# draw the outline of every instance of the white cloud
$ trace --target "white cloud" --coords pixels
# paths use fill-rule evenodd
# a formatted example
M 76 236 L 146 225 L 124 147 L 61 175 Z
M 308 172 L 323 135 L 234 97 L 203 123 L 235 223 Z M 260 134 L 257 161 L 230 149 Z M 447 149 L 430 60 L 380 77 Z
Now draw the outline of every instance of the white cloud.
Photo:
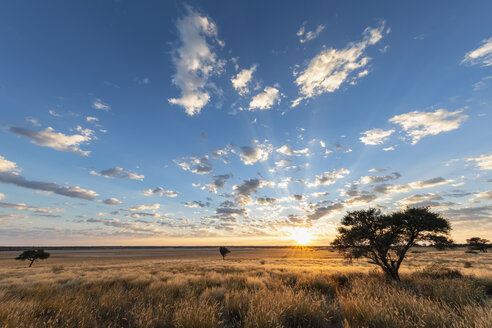
M 106 199 L 102 202 L 108 205 L 120 205 L 124 203 L 122 202 L 116 198 L 110 198 Z
M 414 189 L 427 188 L 450 183 L 456 181 L 454 180 L 447 180 L 441 177 L 436 177 L 438 178 L 434 178 L 426 180 L 422 180 L 410 183 L 409 184 L 410 187 Z
M 0 194 L 0 200 L 3 200 L 5 198 L 5 194 L 1 193 Z
M 284 155 L 291 156 L 300 156 L 309 152 L 309 149 L 307 148 L 302 149 L 298 150 L 292 150 L 290 146 L 291 145 L 286 144 L 281 147 L 275 150 L 278 152 Z
M 55 117 L 62 117 L 62 115 L 57 113 L 53 110 L 49 110 L 49 114 Z
M 464 120 L 468 117 L 466 114 L 462 114 L 463 110 L 459 110 L 452 112 L 450 112 L 444 109 L 439 109 L 433 112 L 425 112 L 415 111 L 395 116 L 388 120 L 395 124 L 399 124 L 406 133 L 408 137 L 412 139 L 412 145 L 417 144 L 422 137 L 429 135 L 436 135 L 443 132 L 451 131 L 457 129 Z
M 258 94 L 253 97 L 249 105 L 249 110 L 259 109 L 262 110 L 270 109 L 275 103 L 280 103 L 280 99 L 279 90 L 276 88 L 268 86 L 264 88 L 264 92 Z
M 318 37 L 321 32 L 325 29 L 325 25 L 319 25 L 314 31 L 310 31 L 306 32 L 305 30 L 305 26 L 303 24 L 296 34 L 299 38 L 300 43 L 304 43 L 312 40 Z
M 6 159 L 2 156 L 0 156 L 0 172 L 4 172 L 17 170 L 17 166 L 15 162 L 10 161 Z
M 340 169 L 335 169 L 331 171 L 327 172 L 325 172 L 321 175 L 316 176 L 316 178 L 314 182 L 308 183 L 308 187 L 315 187 L 321 185 L 330 185 L 334 183 L 338 179 L 345 177 L 345 175 L 349 174 L 350 172 L 349 170 L 342 168 Z
M 467 53 L 461 63 L 466 63 L 474 65 L 476 64 L 480 64 L 483 66 L 492 66 L 492 37 L 482 41 L 482 45 L 478 48 Z
M 401 177 L 401 174 L 397 172 L 393 172 L 391 175 L 381 176 L 362 176 L 359 181 L 362 184 L 368 184 L 384 182 L 395 180 Z
M 173 61 L 176 67 L 176 73 L 173 78 L 173 83 L 181 89 L 181 98 L 170 98 L 168 102 L 184 107 L 187 114 L 191 116 L 200 113 L 201 109 L 210 101 L 210 94 L 206 89 L 207 81 L 212 74 L 218 73 L 222 70 L 223 62 L 217 60 L 217 56 L 214 52 L 211 45 L 207 42 L 209 38 L 214 40 L 223 47 L 223 43 L 218 38 L 217 28 L 215 24 L 210 18 L 200 15 L 188 6 L 187 11 L 187 15 L 179 19 L 177 23 L 177 28 L 181 45 L 175 52 L 173 57 Z
M 135 206 L 125 209 L 128 211 L 135 211 L 152 210 L 158 209 L 160 208 L 160 204 L 156 203 L 157 204 L 141 205 Z
M 93 199 L 99 195 L 95 191 L 89 190 L 84 189 L 77 186 L 71 187 L 62 186 L 56 183 L 50 182 L 34 181 L 28 180 L 16 172 L 4 172 L 0 171 L 0 182 L 10 184 L 12 184 L 17 186 L 35 190 L 48 192 L 57 194 L 69 197 L 82 199 L 87 200 L 95 200 Z
M 390 135 L 394 133 L 395 130 L 372 129 L 367 131 L 363 132 L 364 136 L 360 138 L 361 142 L 367 145 L 377 145 L 382 144 L 388 140 Z
M 86 116 L 86 121 L 89 122 L 96 122 L 100 120 L 96 117 L 94 117 L 88 116 L 87 118 Z
M 480 155 L 479 157 L 473 158 L 469 158 L 468 157 L 467 162 L 476 162 L 479 169 L 482 170 L 492 170 L 492 154 L 490 155 Z
M 112 168 L 106 169 L 99 172 L 91 171 L 90 170 L 90 174 L 100 176 L 107 178 L 116 178 L 114 177 L 120 178 L 138 180 L 143 180 L 145 175 L 141 175 L 124 169 L 120 167 L 114 167 Z
M 173 161 L 184 170 L 189 171 L 196 174 L 208 174 L 213 172 L 213 168 L 208 155 L 206 155 L 200 158 L 193 156 L 183 158 Z
M 26 120 L 27 121 L 34 125 L 34 126 L 38 126 L 38 127 L 42 125 L 36 120 L 37 119 L 31 117 L 27 117 Z
M 258 144 L 254 146 L 246 146 L 240 147 L 240 158 L 243 163 L 247 165 L 252 165 L 257 162 L 262 162 L 268 159 L 273 149 L 272 145 L 268 144 Z
M 249 93 L 248 83 L 252 80 L 252 76 L 256 69 L 256 65 L 254 65 L 249 69 L 244 69 L 239 72 L 236 76 L 236 77 L 231 78 L 231 82 L 234 88 L 240 95 L 244 95 L 248 93 Z
M 42 146 L 49 147 L 59 151 L 73 152 L 83 156 L 88 156 L 91 151 L 85 151 L 79 148 L 81 144 L 87 143 L 96 137 L 93 136 L 94 131 L 89 129 L 84 129 L 79 126 L 76 129 L 80 134 L 66 135 L 60 132 L 55 132 L 52 127 L 48 127 L 44 130 L 39 131 L 18 127 L 9 127 L 8 131 L 12 132 L 12 133 L 26 137 L 30 139 L 32 143 Z
M 93 102 L 93 108 L 96 109 L 105 111 L 109 111 L 111 108 L 108 104 L 104 103 L 101 99 L 95 99 Z
M 367 47 L 376 44 L 383 36 L 384 22 L 376 28 L 366 28 L 363 33 L 363 40 L 355 43 L 349 43 L 346 48 L 340 50 L 331 48 L 325 49 L 310 61 L 306 69 L 296 78 L 295 82 L 299 88 L 300 97 L 294 100 L 291 107 L 297 106 L 303 99 L 307 99 L 328 92 L 335 92 L 345 81 L 354 82 L 359 78 L 358 75 L 371 59 L 363 54 Z
M 164 188 L 160 187 L 156 187 L 155 189 L 151 189 L 145 190 L 143 192 L 145 196 L 159 195 L 160 196 L 164 195 L 168 197 L 177 197 L 179 193 L 175 191 L 169 190 L 165 190 Z
M 472 202 L 478 202 L 484 200 L 492 200 L 492 191 L 485 191 L 487 192 L 482 192 L 477 194 L 469 200 Z
M 391 151 L 395 150 L 395 147 L 393 146 L 388 147 L 381 149 L 384 151 Z

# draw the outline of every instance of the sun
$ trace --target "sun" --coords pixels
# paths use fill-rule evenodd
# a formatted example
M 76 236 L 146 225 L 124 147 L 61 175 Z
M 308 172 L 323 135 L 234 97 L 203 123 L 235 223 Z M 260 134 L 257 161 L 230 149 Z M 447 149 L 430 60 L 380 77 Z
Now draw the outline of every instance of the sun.
M 306 245 L 314 238 L 311 232 L 309 231 L 305 228 L 298 228 L 294 230 L 293 230 L 291 234 L 291 238 L 299 245 Z

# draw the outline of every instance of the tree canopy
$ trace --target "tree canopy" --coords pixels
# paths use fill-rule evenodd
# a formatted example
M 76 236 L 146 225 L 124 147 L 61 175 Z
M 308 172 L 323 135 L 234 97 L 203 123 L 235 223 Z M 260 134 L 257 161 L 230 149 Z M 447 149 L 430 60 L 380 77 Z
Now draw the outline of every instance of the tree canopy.
M 226 247 L 221 246 L 220 248 L 219 246 L 219 251 L 223 258 L 224 260 L 225 258 L 225 257 L 228 253 L 232 252 Z
M 478 237 L 473 237 L 471 238 L 466 240 L 469 249 L 472 250 L 478 250 L 486 253 L 489 247 L 488 243 L 490 243 L 490 241 L 489 240 Z
M 39 249 L 35 250 L 27 250 L 22 253 L 17 257 L 14 259 L 19 260 L 29 260 L 30 262 L 29 267 L 31 267 L 33 263 L 37 260 L 43 260 L 49 258 L 50 254 L 51 253 L 46 252 L 42 249 Z
M 452 241 L 448 238 L 451 228 L 448 220 L 442 218 L 439 214 L 431 212 L 428 208 L 410 208 L 389 214 L 382 214 L 379 209 L 370 208 L 370 209 L 349 212 L 344 216 L 338 229 L 338 234 L 332 244 L 336 249 L 344 253 L 347 259 L 362 258 L 368 258 L 370 263 L 380 266 L 386 275 L 395 280 L 400 281 L 398 272 L 408 250 L 418 242 L 442 246 L 451 245 Z

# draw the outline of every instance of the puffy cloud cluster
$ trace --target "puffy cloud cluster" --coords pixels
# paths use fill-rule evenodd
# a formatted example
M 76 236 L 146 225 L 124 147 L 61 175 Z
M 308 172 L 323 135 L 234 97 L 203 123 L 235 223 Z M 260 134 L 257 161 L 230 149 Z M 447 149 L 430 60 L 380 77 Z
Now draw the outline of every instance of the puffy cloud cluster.
M 238 185 L 234 185 L 233 188 L 236 193 L 236 200 L 237 204 L 242 205 L 240 206 L 247 205 L 251 200 L 251 194 L 256 193 L 258 189 L 260 189 L 265 186 L 269 185 L 269 183 L 265 181 L 256 178 L 254 179 L 244 180 L 242 184 Z
M 168 197 L 174 197 L 178 196 L 179 193 L 175 191 L 169 190 L 165 190 L 165 189 L 161 187 L 157 187 L 154 189 L 148 189 L 143 191 L 143 194 L 146 196 L 158 195 L 160 196 L 164 195 Z
M 309 149 L 307 148 L 302 149 L 298 150 L 292 150 L 290 146 L 291 145 L 286 144 L 281 147 L 275 150 L 278 152 L 284 155 L 291 156 L 300 156 L 309 152 Z
M 362 184 L 369 184 L 376 183 L 385 182 L 397 179 L 402 176 L 401 175 L 401 174 L 397 172 L 393 172 L 391 175 L 381 176 L 362 176 L 359 181 Z
M 240 153 L 239 153 L 241 161 L 246 165 L 252 165 L 257 162 L 262 162 L 267 160 L 273 149 L 272 145 L 264 143 L 266 144 L 257 144 L 253 146 L 246 146 L 240 147 Z
M 340 169 L 335 169 L 331 171 L 325 172 L 321 175 L 317 175 L 315 181 L 307 184 L 310 187 L 315 187 L 321 185 L 330 185 L 334 183 L 338 179 L 344 178 L 345 176 L 346 175 L 350 173 L 350 171 L 346 169 L 342 168 Z
M 254 65 L 249 69 L 244 69 L 239 72 L 235 77 L 231 78 L 231 82 L 235 90 L 242 96 L 248 93 L 249 93 L 248 83 L 252 80 L 253 73 L 254 73 L 256 69 L 256 65 Z
M 251 110 L 257 109 L 264 110 L 269 109 L 276 104 L 280 103 L 280 94 L 278 89 L 274 87 L 266 86 L 262 92 L 254 96 L 251 100 L 248 109 Z
M 219 45 L 223 46 L 223 42 L 218 39 L 218 34 L 216 24 L 209 18 L 201 15 L 188 7 L 187 10 L 187 15 L 181 18 L 177 22 L 177 28 L 181 46 L 174 52 L 173 61 L 176 67 L 176 73 L 173 78 L 173 83 L 181 89 L 181 97 L 168 99 L 170 103 L 182 106 L 188 115 L 194 115 L 200 113 L 201 109 L 210 101 L 210 94 L 206 89 L 207 81 L 211 75 L 221 72 L 223 66 L 223 62 L 217 59 L 217 55 L 213 50 L 212 45 L 207 42 L 214 39 Z
M 107 178 L 119 178 L 137 180 L 143 180 L 145 175 L 141 175 L 124 169 L 120 167 L 114 167 L 112 168 L 106 169 L 99 172 L 91 171 L 90 170 L 90 174 L 100 176 Z
M 217 190 L 222 188 L 226 185 L 228 178 L 229 180 L 232 176 L 232 174 L 223 174 L 221 175 L 217 175 L 213 176 L 213 179 L 211 183 L 207 185 L 209 192 L 214 193 L 214 194 L 217 193 Z
M 32 143 L 42 146 L 49 147 L 58 151 L 73 152 L 83 156 L 88 156 L 91 152 L 80 149 L 80 145 L 88 142 L 95 138 L 93 134 L 95 131 L 88 129 L 84 129 L 79 126 L 75 129 L 80 133 L 71 135 L 66 135 L 60 132 L 55 132 L 52 127 L 48 127 L 45 129 L 40 131 L 19 127 L 9 127 L 8 130 L 13 133 L 30 139 Z
M 200 158 L 193 156 L 183 158 L 173 161 L 184 170 L 189 171 L 196 174 L 208 174 L 213 172 L 213 168 L 208 155 L 206 155 Z

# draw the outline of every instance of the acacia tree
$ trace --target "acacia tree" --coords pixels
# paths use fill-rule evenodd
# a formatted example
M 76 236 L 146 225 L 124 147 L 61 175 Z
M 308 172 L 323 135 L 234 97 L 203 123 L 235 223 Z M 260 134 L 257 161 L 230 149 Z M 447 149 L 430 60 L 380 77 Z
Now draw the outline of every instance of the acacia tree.
M 471 238 L 466 240 L 469 249 L 472 250 L 478 250 L 486 253 L 489 246 L 488 244 L 490 241 L 486 239 L 483 239 L 479 237 L 473 237 Z
M 220 246 L 222 247 L 219 247 L 219 251 L 223 258 L 223 260 L 225 260 L 225 256 L 229 253 L 231 252 L 228 248 L 224 247 Z
M 418 242 L 422 242 L 441 246 L 451 245 L 452 241 L 448 238 L 451 228 L 449 222 L 438 214 L 432 212 L 427 208 L 410 208 L 390 214 L 382 214 L 380 210 L 370 208 L 370 209 L 349 212 L 344 216 L 338 229 L 338 234 L 332 244 L 335 248 L 343 253 L 350 260 L 363 257 L 369 259 L 370 263 L 380 266 L 386 275 L 396 281 L 400 281 L 399 270 L 408 250 Z
M 42 249 L 37 249 L 39 250 L 27 250 L 22 253 L 17 257 L 14 259 L 19 260 L 29 260 L 30 262 L 29 267 L 31 267 L 33 263 L 37 260 L 43 260 L 49 258 L 50 254 L 51 253 L 46 252 Z

